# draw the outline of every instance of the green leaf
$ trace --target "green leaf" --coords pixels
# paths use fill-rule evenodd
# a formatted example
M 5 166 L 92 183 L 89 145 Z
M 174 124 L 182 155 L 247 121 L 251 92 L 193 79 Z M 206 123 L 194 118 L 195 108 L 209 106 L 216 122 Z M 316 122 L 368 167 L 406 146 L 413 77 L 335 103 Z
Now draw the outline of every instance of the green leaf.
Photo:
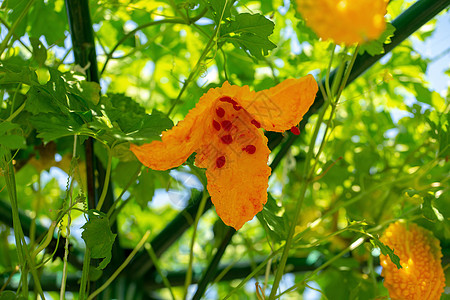
M 412 188 L 405 190 L 405 191 L 409 197 L 413 197 L 414 196 L 420 194 L 420 192 L 414 189 L 410 189 Z
M 147 169 L 142 172 L 138 178 L 139 183 L 134 187 L 133 192 L 136 201 L 142 210 L 146 209 L 148 207 L 148 203 L 151 202 L 154 195 L 155 189 L 155 175 L 156 171 L 151 170 Z
M 268 55 L 269 50 L 276 48 L 276 45 L 271 42 L 267 37 L 272 34 L 274 27 L 274 23 L 260 14 L 255 14 L 243 13 L 236 16 L 235 20 L 231 21 L 226 25 L 221 33 L 221 38 L 226 41 L 232 43 L 237 47 L 249 52 L 250 54 L 258 59 L 263 59 L 263 56 Z
M 421 102 L 424 103 L 431 105 L 432 105 L 432 93 L 428 88 L 424 87 L 422 83 L 415 83 L 413 84 L 416 95 L 416 99 Z
M 25 103 L 25 110 L 26 110 L 33 114 L 46 113 L 52 112 L 53 113 L 59 112 L 53 103 L 52 98 L 47 95 L 39 88 L 33 85 L 29 90 L 27 94 L 27 99 Z
M 26 142 L 24 137 L 23 136 L 15 135 L 0 135 L 0 144 L 12 150 L 16 149 L 25 148 L 26 146 Z
M 111 134 L 114 139 L 138 143 L 147 143 L 159 139 L 161 132 L 173 127 L 173 122 L 164 114 L 154 109 L 151 115 L 146 114 L 144 108 L 142 107 L 131 98 L 120 94 L 112 94 L 107 97 L 102 97 L 100 104 L 102 108 L 101 115 L 97 116 L 94 124 L 89 125 L 94 128 L 105 130 L 105 134 Z
M 47 58 L 47 51 L 45 47 L 39 39 L 34 37 L 31 37 L 30 40 L 33 50 L 33 57 L 39 65 L 40 66 L 44 65 Z
M 433 195 L 427 194 L 423 197 L 423 202 L 421 206 L 422 213 L 424 217 L 425 218 L 432 222 L 441 221 L 445 220 L 444 219 L 442 215 L 437 209 L 434 205 L 433 200 L 435 199 Z
M 17 0 L 13 1 L 9 0 L 10 1 L 4 1 L 2 7 L 3 8 L 5 8 L 8 13 L 8 18 L 11 24 L 16 20 L 19 19 L 20 16 L 25 9 L 28 3 L 29 2 L 24 0 L 22 1 Z M 17 36 L 21 36 L 25 34 L 25 32 L 27 25 L 28 14 L 25 15 L 25 16 L 15 29 L 14 32 Z
M 85 242 L 87 247 L 91 252 L 91 258 L 103 259 L 97 268 L 100 269 L 104 269 L 108 264 L 111 260 L 112 256 L 112 247 L 115 240 L 116 234 L 113 234 L 110 228 L 109 221 L 105 214 L 92 209 L 88 211 L 89 221 L 82 226 L 83 230 L 82 237 Z
M 210 0 L 209 2 L 208 0 L 209 7 L 212 14 L 212 16 L 216 24 L 219 25 L 219 22 L 222 16 L 222 20 L 225 20 L 231 17 L 231 14 L 230 9 L 233 3 L 233 1 L 218 0 Z
M 385 53 L 383 46 L 385 44 L 389 44 L 391 41 L 391 37 L 393 36 L 396 29 L 391 23 L 387 23 L 386 30 L 382 33 L 378 39 L 362 44 L 360 47 L 359 53 L 362 54 L 365 52 L 372 56 Z
M 144 115 L 140 124 L 140 128 L 135 132 L 129 135 L 129 136 L 133 138 L 133 142 L 138 143 L 146 143 L 160 138 L 160 134 L 164 131 L 173 127 L 173 122 L 163 113 L 156 110 L 153 110 L 151 115 Z
M 439 144 L 439 153 L 438 157 L 443 158 L 447 158 L 450 154 L 450 114 L 442 114 L 438 119 L 436 123 L 426 116 L 425 120 L 431 128 L 429 132 L 430 136 L 437 140 Z
M 52 114 L 48 113 L 46 114 L 41 114 L 31 117 L 30 120 L 31 124 L 35 127 L 38 133 L 39 133 L 37 137 L 42 138 L 44 141 L 46 143 L 64 136 L 70 136 L 82 133 L 82 124 L 76 121 L 71 117 L 66 117 L 60 114 Z
M 11 84 L 22 83 L 26 84 L 30 86 L 34 84 L 39 85 L 38 79 L 36 73 L 32 69 L 27 66 L 21 65 L 18 64 L 17 60 L 10 59 L 9 61 L 7 60 L 1 62 L 0 69 L 0 84 Z M 24 64 L 26 62 L 21 62 Z
M 101 88 L 99 84 L 95 82 L 82 81 L 81 84 L 81 96 L 86 100 L 96 105 L 99 103 L 100 97 Z
M 8 121 L 4 121 L 0 123 L 0 135 L 4 135 L 5 134 L 10 130 L 19 128 L 19 125 L 14 123 L 12 123 Z
M 50 112 L 66 114 L 67 116 L 72 111 L 80 110 L 80 101 L 76 101 L 73 98 L 67 99 L 67 89 L 68 87 L 62 73 L 53 68 L 47 68 L 51 79 L 44 85 L 39 84 L 36 73 L 33 70 L 34 77 L 36 77 L 36 83 L 30 89 L 27 94 L 28 98 L 26 104 L 25 109 L 33 114 L 46 113 Z
M 393 249 L 392 249 L 388 246 L 384 244 L 378 239 L 374 237 L 369 241 L 376 247 L 378 247 L 383 255 L 389 255 L 390 258 L 392 262 L 396 265 L 398 269 L 402 268 L 402 266 L 400 264 L 400 258 L 395 254 Z
M 276 242 L 280 242 L 286 238 L 288 230 L 288 223 L 285 215 L 282 210 L 282 207 L 278 206 L 276 201 L 269 192 L 267 202 L 264 206 L 262 211 L 257 214 L 257 217 L 260 222 L 267 224 L 268 230 L 269 228 L 269 233 Z
M 10 133 L 11 130 L 19 128 L 19 125 L 9 122 L 5 121 L 0 123 L 0 144 L 9 149 L 9 150 L 13 150 L 23 148 L 27 147 L 26 146 L 26 142 L 24 137 L 20 135 L 17 135 L 13 133 Z
M 39 37 L 44 36 L 49 46 L 55 44 L 61 47 L 64 47 L 65 33 L 68 28 L 67 16 L 64 5 L 61 5 L 59 1 L 37 1 L 33 6 L 33 8 L 30 12 L 28 17 L 29 35 Z
M 0 293 L 0 300 L 26 300 L 26 299 L 23 295 L 17 296 L 15 292 L 7 290 Z

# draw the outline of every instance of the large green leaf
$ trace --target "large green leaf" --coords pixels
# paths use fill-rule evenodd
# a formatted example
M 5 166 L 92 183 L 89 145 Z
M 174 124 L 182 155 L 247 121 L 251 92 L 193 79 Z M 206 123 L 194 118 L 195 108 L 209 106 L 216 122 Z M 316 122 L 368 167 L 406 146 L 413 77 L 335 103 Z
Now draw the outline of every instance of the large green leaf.
M 86 224 L 82 226 L 83 231 L 81 235 L 86 244 L 86 246 L 91 252 L 91 258 L 103 259 L 99 265 L 97 269 L 104 269 L 109 263 L 111 261 L 112 255 L 111 253 L 113 244 L 117 235 L 112 233 L 110 226 L 109 221 L 105 214 L 102 213 L 95 210 L 89 210 L 88 214 L 89 216 L 89 220 Z
M 237 15 L 234 20 L 228 23 L 221 32 L 221 38 L 226 41 L 232 43 L 237 47 L 249 52 L 250 54 L 258 59 L 263 59 L 263 57 L 268 55 L 269 51 L 277 47 L 267 37 L 273 33 L 274 23 L 260 14 L 255 14 L 243 13 Z

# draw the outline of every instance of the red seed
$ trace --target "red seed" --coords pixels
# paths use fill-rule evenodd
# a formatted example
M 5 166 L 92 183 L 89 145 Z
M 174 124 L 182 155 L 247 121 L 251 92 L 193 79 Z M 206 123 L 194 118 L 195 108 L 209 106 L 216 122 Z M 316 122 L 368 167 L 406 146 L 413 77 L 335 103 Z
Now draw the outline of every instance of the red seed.
M 225 120 L 221 122 L 221 124 L 223 128 L 225 131 L 229 131 L 232 127 L 232 122 L 229 121 L 229 120 Z
M 254 154 L 256 150 L 256 147 L 253 145 L 247 145 L 246 147 L 241 150 L 245 151 L 250 154 Z
M 225 114 L 225 110 L 222 108 L 220 107 L 216 109 L 216 113 L 221 119 Z
M 213 126 L 218 132 L 221 128 L 220 123 L 215 120 L 213 120 Z
M 258 128 L 261 128 L 261 124 L 256 120 L 254 118 L 251 122 L 251 124 L 252 124 Z
M 219 99 L 220 101 L 229 103 L 233 105 L 233 106 L 238 105 L 238 103 L 232 99 L 232 98 L 228 96 L 223 96 L 225 97 L 222 97 Z
M 225 135 L 221 137 L 221 141 L 225 144 L 231 144 L 233 141 L 233 139 L 231 135 Z
M 224 96 L 219 99 L 220 101 L 225 102 L 232 104 L 234 109 L 237 111 L 239 111 L 242 107 L 234 100 L 230 97 L 228 96 Z
M 226 161 L 225 157 L 223 156 L 221 156 L 216 159 L 216 164 L 217 168 L 222 168 L 224 165 Z
M 295 135 L 299 135 L 300 133 L 300 129 L 298 127 L 294 126 L 289 130 Z

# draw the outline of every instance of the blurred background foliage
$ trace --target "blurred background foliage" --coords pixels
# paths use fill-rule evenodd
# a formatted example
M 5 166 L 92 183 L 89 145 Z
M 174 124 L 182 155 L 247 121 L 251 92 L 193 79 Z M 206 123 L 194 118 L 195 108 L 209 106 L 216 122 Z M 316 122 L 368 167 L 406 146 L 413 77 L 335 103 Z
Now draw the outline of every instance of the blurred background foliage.
M 65 202 L 66 186 L 71 167 L 74 132 L 78 134 L 79 161 L 73 173 L 75 195 L 84 195 L 87 189 L 84 152 L 82 148 L 83 136 L 92 136 L 109 146 L 115 141 L 124 142 L 113 149 L 111 183 L 116 197 L 126 189 L 118 204 L 116 222 L 118 253 L 113 248 L 112 265 L 117 267 L 149 229 L 153 239 L 186 207 L 201 195 L 205 188 L 202 183 L 204 172 L 190 165 L 167 171 L 140 170 L 140 164 L 128 150 L 127 141 L 142 142 L 157 139 L 160 133 L 182 119 L 208 89 L 219 86 L 226 80 L 235 85 L 249 85 L 252 90 L 267 89 L 288 78 L 313 74 L 320 81 L 329 61 L 330 43 L 318 39 L 296 12 L 294 3 L 280 0 L 256 1 L 239 0 L 225 8 L 224 20 L 232 20 L 242 13 L 261 14 L 275 26 L 258 56 L 244 45 L 218 38 L 198 64 L 210 39 L 215 33 L 219 1 L 174 0 L 170 1 L 106 0 L 89 0 L 100 75 L 100 87 L 83 82 L 83 66 L 75 66 L 64 0 L 34 2 L 20 23 L 15 22 L 26 9 L 27 1 L 3 1 L 0 16 L 2 41 L 14 25 L 13 39 L 3 53 L 0 71 L 2 101 L 0 117 L 4 121 L 26 101 L 25 109 L 11 122 L 17 125 L 9 135 L 0 130 L 2 144 L 13 150 L 19 208 L 29 223 L 25 233 L 32 243 L 57 216 Z M 434 233 L 444 250 L 444 268 L 450 262 L 449 129 L 449 44 L 450 20 L 447 12 L 443 12 L 394 49 L 346 88 L 333 120 L 327 144 L 317 162 L 320 167 L 318 177 L 307 193 L 301 219 L 296 228 L 304 237 L 295 244 L 287 270 L 298 270 L 285 276 L 282 282 L 282 290 L 305 280 L 305 271 L 315 269 L 348 247 L 365 232 L 378 236 L 389 223 L 399 219 L 413 220 Z M 205 299 L 223 298 L 253 269 L 284 242 L 303 178 L 303 163 L 316 118 L 313 114 L 309 122 L 289 149 L 270 179 L 268 204 L 262 213 L 236 233 L 226 250 L 219 269 L 223 278 L 207 289 Z M 379 299 L 388 296 L 379 276 L 378 250 L 367 240 L 342 256 L 295 291 L 285 295 L 284 299 L 319 299 L 322 294 L 331 299 Z M 211 209 L 201 218 L 194 247 L 194 279 L 198 280 L 226 234 L 227 228 Z M 126 271 L 103 296 L 133 299 L 170 298 L 155 270 L 133 279 L 133 273 Z M 161 267 L 173 285 L 182 286 L 188 262 L 192 227 L 160 256 Z M 0 176 L 0 199 L 6 208 L 1 210 L 5 224 L 0 225 L 0 273 L 5 284 L 18 263 L 13 234 L 8 221 L 8 197 L 4 178 Z M 40 270 L 43 288 L 49 298 L 58 298 L 58 284 L 54 282 L 62 272 L 61 253 L 57 252 L 53 260 Z M 85 245 L 81 237 L 82 227 L 86 221 L 81 212 L 73 210 L 70 240 L 75 261 L 81 262 Z M 264 268 L 232 296 L 238 299 L 256 299 L 255 281 L 264 287 Z M 392 21 L 415 1 L 392 0 L 388 7 L 387 21 Z M 67 299 L 77 298 L 77 279 L 81 276 L 80 265 L 75 263 L 68 272 L 75 279 L 67 284 Z M 101 143 L 95 143 L 95 152 L 103 168 L 107 168 L 108 153 Z M 239 275 L 226 276 L 239 266 L 249 267 Z M 175 287 L 174 294 L 181 298 L 183 287 Z M 164 115 L 177 103 L 169 119 Z M 278 153 L 277 147 L 270 156 L 271 162 Z M 95 95 L 99 88 L 104 96 L 100 99 Z M 13 278 L 8 287 L 17 285 L 17 279 Z M 50 94 L 57 95 L 58 100 L 51 100 Z M 282 144 L 291 134 L 285 133 Z M 40 259 L 52 254 L 49 250 Z M 189 288 L 192 297 L 196 288 Z M 276 268 L 276 258 L 270 266 Z

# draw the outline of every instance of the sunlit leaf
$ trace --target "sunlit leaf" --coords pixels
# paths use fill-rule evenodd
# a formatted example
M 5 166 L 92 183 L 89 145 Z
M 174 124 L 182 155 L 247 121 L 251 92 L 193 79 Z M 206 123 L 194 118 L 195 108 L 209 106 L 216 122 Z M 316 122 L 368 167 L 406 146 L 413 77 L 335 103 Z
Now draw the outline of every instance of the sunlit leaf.
M 111 261 L 112 255 L 111 253 L 113 244 L 117 235 L 111 232 L 110 225 L 107 217 L 102 213 L 95 210 L 90 210 L 88 216 L 89 214 L 89 220 L 86 224 L 82 226 L 83 231 L 81 236 L 85 242 L 87 247 L 91 252 L 91 257 L 94 258 L 103 259 L 99 265 L 97 269 L 104 269 L 109 263 Z

